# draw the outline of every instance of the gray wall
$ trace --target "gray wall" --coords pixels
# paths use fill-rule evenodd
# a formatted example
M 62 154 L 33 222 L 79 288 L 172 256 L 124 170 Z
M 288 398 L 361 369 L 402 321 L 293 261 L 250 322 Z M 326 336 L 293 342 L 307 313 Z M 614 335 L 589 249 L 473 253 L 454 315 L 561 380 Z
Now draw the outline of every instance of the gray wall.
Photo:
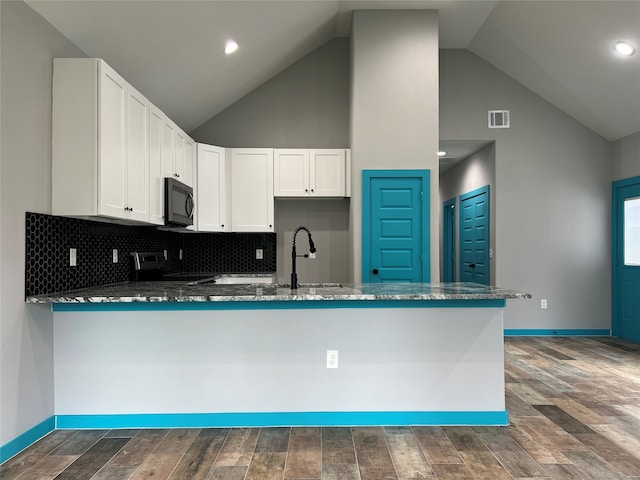
M 377 11 L 355 10 L 353 16 L 351 43 L 352 53 L 351 138 L 352 158 L 351 236 L 354 271 L 353 279 L 357 282 L 361 280 L 362 210 L 362 169 L 431 169 L 431 279 L 437 280 L 439 276 L 438 138 L 438 12 L 425 10 Z
M 640 131 L 633 134 L 613 142 L 613 181 L 620 180 L 637 176 L 640 176 Z
M 336 38 L 315 50 L 189 134 L 198 142 L 228 147 L 321 148 L 349 148 L 350 53 L 348 39 Z M 298 261 L 300 282 L 347 282 L 349 277 L 348 237 L 349 200 L 326 200 L 298 199 L 294 200 L 276 200 L 275 225 L 278 236 L 277 269 L 279 282 L 289 282 L 291 269 L 291 247 L 292 233 L 298 225 L 307 225 L 318 243 L 319 257 L 316 261 Z
M 489 234 L 490 248 L 495 251 L 495 227 L 496 223 L 495 212 L 495 145 L 491 143 L 444 173 L 440 175 L 440 209 L 442 213 L 442 204 L 452 198 L 456 199 L 455 209 L 456 213 L 455 218 L 456 227 L 455 232 L 455 252 L 459 252 L 459 240 L 460 236 L 459 219 L 460 212 L 459 197 L 464 194 L 485 186 L 489 184 L 490 226 Z M 491 258 L 490 263 L 490 279 L 491 285 L 495 285 L 495 262 Z M 456 253 L 457 265 L 454 278 L 458 281 L 460 277 L 459 270 L 460 253 Z M 441 280 L 442 278 L 442 269 L 443 249 L 441 244 L 440 251 Z M 440 218 L 440 232 L 443 232 L 443 222 L 441 213 Z
M 2 263 L 0 274 L 0 335 L 2 343 L 0 365 L 0 446 L 54 414 L 52 314 L 48 308 L 24 305 L 25 236 L 25 211 L 51 213 L 51 98 L 52 57 L 82 57 L 87 56 L 23 2 L 1 1 L 0 6 L 1 12 L 1 137 L 0 192 L 1 196 L 0 235 L 0 256 Z
M 495 140 L 495 187 L 496 227 L 494 259 L 497 285 L 527 291 L 534 296 L 533 300 L 508 302 L 505 320 L 505 328 L 540 329 L 598 329 L 611 327 L 611 261 L 610 228 L 611 148 L 610 143 L 467 50 L 441 50 L 440 55 L 441 82 L 440 97 L 440 137 L 447 140 Z M 491 109 L 510 109 L 512 127 L 508 129 L 487 129 L 487 111 Z M 548 298 L 548 310 L 540 310 L 540 298 Z
M 349 148 L 349 60 L 348 38 L 336 38 L 315 50 L 189 134 L 198 142 L 229 147 L 318 148 Z
M 310 230 L 317 250 L 317 259 L 298 258 L 297 263 L 298 282 L 302 283 L 335 282 L 348 282 L 350 271 L 350 260 L 348 256 L 349 234 L 349 199 L 276 199 L 276 213 L 275 225 L 277 233 L 277 270 L 279 283 L 289 283 L 292 266 L 291 253 L 293 234 L 297 226 L 304 225 Z M 296 246 L 298 254 L 308 253 L 308 238 L 303 231 L 297 235 Z

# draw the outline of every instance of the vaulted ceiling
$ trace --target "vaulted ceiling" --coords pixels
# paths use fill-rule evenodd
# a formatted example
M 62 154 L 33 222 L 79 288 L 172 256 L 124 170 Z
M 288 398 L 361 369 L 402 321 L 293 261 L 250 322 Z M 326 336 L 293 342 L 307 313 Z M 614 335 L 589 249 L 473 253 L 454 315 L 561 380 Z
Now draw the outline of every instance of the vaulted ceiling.
M 348 36 L 353 9 L 435 9 L 439 11 L 439 48 L 465 48 L 475 53 L 607 139 L 615 140 L 640 130 L 640 52 L 625 59 L 613 51 L 613 44 L 622 38 L 640 47 L 640 1 L 611 1 L 401 0 L 232 0 L 228 1 L 154 0 L 70 0 L 26 0 L 28 4 L 89 56 L 103 58 L 187 131 L 191 131 L 308 53 L 336 36 Z M 223 55 L 223 44 L 230 37 L 239 43 L 240 49 L 233 55 Z

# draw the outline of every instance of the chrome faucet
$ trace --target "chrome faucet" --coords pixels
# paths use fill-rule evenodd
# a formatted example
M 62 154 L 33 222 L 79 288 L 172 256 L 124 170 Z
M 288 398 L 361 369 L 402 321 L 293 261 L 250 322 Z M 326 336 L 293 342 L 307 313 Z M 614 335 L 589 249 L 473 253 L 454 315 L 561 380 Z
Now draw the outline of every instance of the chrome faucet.
M 304 226 L 299 226 L 295 231 L 293 235 L 292 248 L 292 262 L 291 285 L 291 289 L 295 291 L 298 287 L 296 268 L 296 257 L 315 258 L 316 249 L 309 230 Z M 296 236 L 300 230 L 306 231 L 308 235 L 309 249 L 309 254 L 297 255 L 296 248 Z

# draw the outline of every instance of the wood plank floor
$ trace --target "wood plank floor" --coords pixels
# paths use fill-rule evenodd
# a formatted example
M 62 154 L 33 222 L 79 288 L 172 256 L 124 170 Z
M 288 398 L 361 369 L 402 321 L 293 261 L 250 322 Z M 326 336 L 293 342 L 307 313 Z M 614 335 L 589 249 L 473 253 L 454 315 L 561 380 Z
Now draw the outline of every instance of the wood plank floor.
M 5 480 L 83 479 L 108 480 L 294 480 L 311 479 L 334 480 L 402 480 L 426 478 L 459 480 L 556 479 L 599 480 L 640 479 L 640 346 L 611 338 L 554 338 L 510 337 L 505 339 L 507 407 L 510 413 L 510 426 L 504 427 L 270 428 L 55 431 L 0 467 L 0 479 Z

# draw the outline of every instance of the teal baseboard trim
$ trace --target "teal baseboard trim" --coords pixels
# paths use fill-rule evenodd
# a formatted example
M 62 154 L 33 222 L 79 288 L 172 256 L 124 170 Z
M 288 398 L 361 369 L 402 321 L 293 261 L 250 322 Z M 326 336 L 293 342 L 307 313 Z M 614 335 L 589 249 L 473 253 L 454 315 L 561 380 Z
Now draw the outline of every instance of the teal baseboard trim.
M 504 336 L 611 336 L 611 330 L 607 329 L 504 329 Z
M 55 429 L 55 417 L 52 416 L 17 437 L 4 445 L 0 446 L 0 465 L 31 445 Z
M 67 312 L 122 311 L 143 311 L 234 310 L 314 309 L 376 308 L 504 308 L 506 304 L 506 299 L 470 299 L 468 300 L 329 300 L 299 301 L 239 301 L 185 302 L 116 302 L 72 303 L 52 303 L 53 312 Z
M 508 411 L 493 411 L 431 412 L 427 411 L 393 412 L 269 412 L 221 413 L 157 414 L 74 415 L 60 415 L 56 417 L 56 429 L 109 429 L 132 428 L 194 428 L 308 426 L 403 426 L 414 425 L 447 426 L 461 425 L 470 426 L 501 426 L 508 425 Z

